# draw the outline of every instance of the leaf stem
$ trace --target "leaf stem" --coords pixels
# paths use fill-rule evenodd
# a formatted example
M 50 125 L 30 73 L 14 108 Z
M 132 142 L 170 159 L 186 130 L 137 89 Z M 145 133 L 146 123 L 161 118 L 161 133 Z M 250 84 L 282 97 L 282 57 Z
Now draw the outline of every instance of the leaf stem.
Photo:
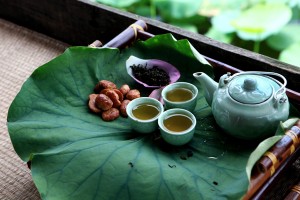
M 260 42 L 260 40 L 256 40 L 254 43 L 254 47 L 253 51 L 257 53 L 259 53 L 260 49 L 261 40 Z
M 155 5 L 154 0 L 150 0 L 150 15 L 152 19 L 155 19 L 156 17 L 156 9 Z

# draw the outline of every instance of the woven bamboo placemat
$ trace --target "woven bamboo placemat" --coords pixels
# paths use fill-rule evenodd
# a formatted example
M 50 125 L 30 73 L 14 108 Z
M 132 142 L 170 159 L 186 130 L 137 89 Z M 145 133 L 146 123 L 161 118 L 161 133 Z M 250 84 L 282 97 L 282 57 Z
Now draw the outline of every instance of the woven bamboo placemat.
M 28 29 L 16 25 L 10 22 L 0 19 L 0 102 L 0 200 L 23 200 L 28 199 L 33 200 L 40 199 L 39 193 L 37 191 L 31 177 L 30 171 L 27 167 L 26 163 L 21 160 L 15 152 L 11 143 L 8 133 L 6 123 L 8 108 L 24 82 L 37 67 L 49 61 L 64 51 L 68 46 L 68 45 Z

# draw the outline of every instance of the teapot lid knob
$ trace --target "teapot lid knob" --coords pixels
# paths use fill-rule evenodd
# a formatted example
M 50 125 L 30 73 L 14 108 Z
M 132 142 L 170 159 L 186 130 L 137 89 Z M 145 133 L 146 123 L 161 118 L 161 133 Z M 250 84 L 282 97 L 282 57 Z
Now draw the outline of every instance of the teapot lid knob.
M 265 76 L 262 76 L 249 74 L 245 75 L 240 75 L 233 78 L 229 84 L 228 89 L 229 94 L 232 98 L 241 103 L 248 104 L 258 104 L 263 102 L 272 97 L 274 89 L 273 84 L 273 80 Z
M 252 91 L 256 89 L 257 87 L 257 83 L 256 79 L 252 78 L 247 78 L 244 80 L 243 87 L 244 89 L 248 91 Z

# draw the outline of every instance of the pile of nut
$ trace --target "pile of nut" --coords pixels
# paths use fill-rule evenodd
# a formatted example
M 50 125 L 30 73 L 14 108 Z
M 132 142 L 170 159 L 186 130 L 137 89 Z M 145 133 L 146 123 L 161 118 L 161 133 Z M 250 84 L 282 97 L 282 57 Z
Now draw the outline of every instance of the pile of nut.
M 122 85 L 118 90 L 116 84 L 110 81 L 106 80 L 100 80 L 96 85 L 94 89 L 94 94 L 89 94 L 89 102 L 88 104 L 91 111 L 98 114 L 101 114 L 102 119 L 105 121 L 112 121 L 118 118 L 120 114 L 124 117 L 127 117 L 126 108 L 130 101 L 136 98 L 140 98 L 140 93 L 137 89 L 132 89 L 126 84 Z

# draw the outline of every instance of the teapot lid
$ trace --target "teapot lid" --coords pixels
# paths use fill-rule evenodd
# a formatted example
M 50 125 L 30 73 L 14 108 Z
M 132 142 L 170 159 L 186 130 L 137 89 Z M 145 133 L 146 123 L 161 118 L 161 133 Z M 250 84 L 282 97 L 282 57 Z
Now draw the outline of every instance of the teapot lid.
M 261 103 L 265 101 L 271 97 L 273 93 L 273 88 L 272 86 L 274 81 L 269 78 L 264 76 L 254 75 L 239 75 L 241 76 L 237 76 L 230 81 L 229 90 L 229 94 L 232 98 L 241 103 L 250 104 L 257 104 Z

